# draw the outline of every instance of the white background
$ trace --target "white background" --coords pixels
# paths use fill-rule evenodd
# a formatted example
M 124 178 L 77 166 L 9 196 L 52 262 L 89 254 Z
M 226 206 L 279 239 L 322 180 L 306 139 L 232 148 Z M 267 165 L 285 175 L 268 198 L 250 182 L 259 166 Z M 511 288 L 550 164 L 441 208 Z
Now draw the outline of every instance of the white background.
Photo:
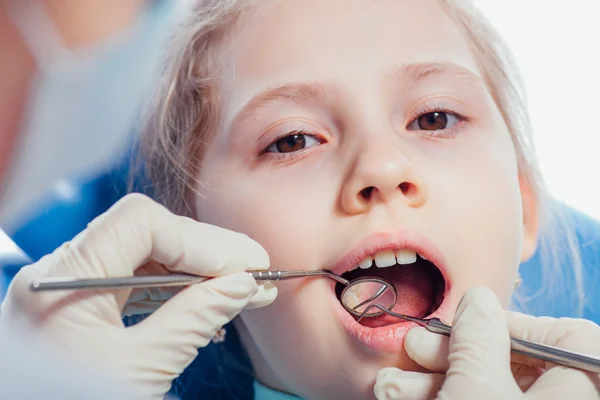
M 600 0 L 475 0 L 502 33 L 512 49 L 525 77 L 534 129 L 538 156 L 545 179 L 554 197 L 600 220 L 600 113 L 600 19 Z
M 529 94 L 530 106 L 541 168 L 552 194 L 558 199 L 600 220 L 600 187 L 597 183 L 600 177 L 600 23 L 600 0 L 475 0 L 507 39 L 522 69 Z M 0 232 L 0 254 L 15 251 L 9 240 Z

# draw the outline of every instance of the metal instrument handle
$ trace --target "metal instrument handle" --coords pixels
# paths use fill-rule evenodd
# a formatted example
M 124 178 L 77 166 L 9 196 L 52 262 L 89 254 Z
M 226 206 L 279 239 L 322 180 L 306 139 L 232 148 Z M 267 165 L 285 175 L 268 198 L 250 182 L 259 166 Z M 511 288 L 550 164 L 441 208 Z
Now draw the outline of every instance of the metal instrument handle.
M 511 338 L 511 351 L 516 354 L 553 363 L 559 365 L 593 373 L 600 374 L 600 358 L 593 357 L 578 353 L 565 350 L 555 347 L 536 343 L 514 338 Z M 425 327 L 431 332 L 447 336 L 450 336 L 452 328 L 443 323 L 439 318 L 434 318 L 426 321 Z
M 593 357 L 578 353 L 565 350 L 555 347 L 536 343 L 518 339 L 511 338 L 511 349 L 514 353 L 529 357 L 534 358 L 569 367 L 598 374 L 600 374 L 600 358 Z
M 52 290 L 100 289 L 117 288 L 138 288 L 161 287 L 168 287 L 187 286 L 193 284 L 200 283 L 211 278 L 182 274 L 171 274 L 173 275 L 151 276 L 141 276 L 110 278 L 90 278 L 86 279 L 70 278 L 44 278 L 33 281 L 30 286 L 30 290 L 34 292 Z
M 74 277 L 70 277 L 42 278 L 34 280 L 30 285 L 30 291 L 35 292 L 61 290 L 98 289 L 121 288 L 140 288 L 163 287 L 181 287 L 201 283 L 214 277 L 199 276 L 180 273 L 175 274 L 152 276 L 140 276 L 105 278 L 85 278 L 81 279 Z M 282 271 L 278 270 L 266 271 L 254 271 L 247 271 L 258 281 L 277 281 L 297 278 L 314 277 L 323 277 L 333 279 L 345 285 L 350 283 L 345 279 L 328 271 Z
M 444 335 L 449 337 L 451 333 L 452 329 L 449 325 L 444 324 L 439 318 L 433 318 L 428 320 L 427 319 L 426 329 L 433 333 Z

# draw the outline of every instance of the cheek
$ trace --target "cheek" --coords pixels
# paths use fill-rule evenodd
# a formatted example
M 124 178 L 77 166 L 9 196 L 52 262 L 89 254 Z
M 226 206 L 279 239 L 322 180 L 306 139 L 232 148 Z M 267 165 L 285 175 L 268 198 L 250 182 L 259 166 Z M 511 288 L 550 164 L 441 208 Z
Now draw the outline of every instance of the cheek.
M 328 189 L 324 179 L 313 180 L 309 183 L 300 181 L 292 176 L 286 180 L 284 176 L 276 180 L 267 174 L 256 173 L 245 175 L 238 172 L 236 176 L 230 175 L 225 179 L 220 175 L 221 183 L 217 185 L 210 184 L 211 180 L 207 180 L 212 190 L 204 196 L 197 196 L 197 209 L 200 220 L 248 235 L 262 245 L 270 255 L 272 268 L 285 269 L 307 269 L 312 267 L 316 259 L 314 255 L 315 244 L 319 242 L 314 233 L 323 231 L 326 227 L 328 206 L 332 200 L 331 188 Z
M 328 360 L 332 361 L 336 358 L 326 356 L 333 351 L 340 353 L 347 351 L 347 344 L 343 342 L 344 336 L 335 318 L 328 312 L 329 292 L 323 281 L 301 282 L 278 282 L 279 294 L 275 302 L 267 308 L 245 311 L 239 314 L 248 334 L 243 340 L 248 350 L 255 353 L 253 359 L 260 375 L 267 375 L 261 369 L 270 368 L 278 375 L 285 376 L 287 383 L 298 388 L 318 382 L 323 374 L 339 370 L 335 365 L 328 365 Z M 307 371 L 304 366 L 314 364 L 315 354 L 321 354 L 319 367 Z M 343 339 L 333 344 L 331 338 Z
M 321 252 L 323 238 L 315 233 L 331 236 L 330 219 L 330 205 L 335 198 L 330 178 L 311 178 L 310 183 L 283 179 L 273 182 L 271 177 L 261 177 L 260 173 L 238 178 L 229 181 L 237 183 L 224 185 L 210 193 L 210 201 L 205 197 L 197 200 L 202 221 L 247 234 L 264 246 L 271 258 L 271 268 L 292 270 L 321 268 L 322 258 Z M 285 377 L 286 389 L 297 393 L 308 386 L 317 393 L 327 393 L 329 384 L 321 377 L 341 370 L 334 353 L 343 354 L 347 349 L 347 344 L 342 340 L 336 340 L 336 345 L 332 346 L 331 337 L 344 337 L 341 328 L 330 312 L 331 290 L 325 281 L 319 280 L 277 282 L 280 294 L 273 304 L 265 308 L 245 311 L 240 314 L 240 322 L 243 326 L 243 341 L 258 375 L 262 377 Z M 305 369 L 305 365 L 314 365 L 315 354 L 321 354 L 318 368 Z M 353 374 L 349 368 L 344 374 Z
M 465 291 L 470 287 L 482 285 L 492 288 L 505 307 L 509 305 L 514 287 L 515 274 L 520 262 L 523 233 L 523 222 L 522 205 L 516 157 L 510 137 L 507 132 L 505 137 L 489 138 L 483 137 L 459 148 L 451 155 L 452 159 L 443 160 L 431 173 L 436 184 L 432 185 L 431 200 L 433 209 L 444 210 L 438 215 L 440 222 L 432 221 L 432 225 L 436 226 L 452 270 L 453 290 L 451 294 L 452 304 L 457 305 Z
M 294 270 L 323 268 L 325 260 L 337 243 L 341 228 L 331 221 L 339 187 L 331 184 L 340 180 L 335 171 L 323 171 L 319 174 L 311 173 L 304 179 L 291 175 L 251 173 L 226 173 L 224 168 L 216 168 L 220 173 L 218 186 L 207 170 L 203 178 L 211 192 L 197 198 L 196 203 L 200 220 L 249 235 L 263 246 L 270 255 L 272 268 Z M 303 394 L 309 387 L 312 393 L 327 393 L 332 390 L 330 382 L 322 377 L 335 375 L 353 377 L 352 387 L 369 388 L 380 365 L 380 360 L 372 356 L 363 360 L 356 351 L 348 352 L 353 345 L 335 316 L 329 302 L 336 301 L 328 281 L 316 280 L 278 282 L 279 295 L 273 304 L 265 308 L 245 311 L 240 314 L 244 343 L 259 376 L 283 377 L 289 391 Z M 352 354 L 352 362 L 340 363 L 340 356 Z M 319 354 L 319 364 L 314 366 L 315 354 Z M 394 365 L 394 358 L 386 365 Z M 361 372 L 357 375 L 357 364 Z

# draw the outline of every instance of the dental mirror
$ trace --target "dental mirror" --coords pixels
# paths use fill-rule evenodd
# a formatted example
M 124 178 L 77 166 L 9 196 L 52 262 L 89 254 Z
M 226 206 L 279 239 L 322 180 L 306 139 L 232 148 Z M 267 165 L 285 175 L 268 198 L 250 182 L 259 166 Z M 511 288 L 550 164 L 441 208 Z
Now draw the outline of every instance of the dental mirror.
M 373 306 L 377 305 L 391 311 L 396 304 L 397 298 L 397 292 L 395 287 L 390 283 L 380 278 L 374 277 L 365 277 L 350 281 L 345 287 L 340 296 L 340 301 L 343 307 L 351 314 L 357 317 L 378 317 L 385 313 L 378 308 Z

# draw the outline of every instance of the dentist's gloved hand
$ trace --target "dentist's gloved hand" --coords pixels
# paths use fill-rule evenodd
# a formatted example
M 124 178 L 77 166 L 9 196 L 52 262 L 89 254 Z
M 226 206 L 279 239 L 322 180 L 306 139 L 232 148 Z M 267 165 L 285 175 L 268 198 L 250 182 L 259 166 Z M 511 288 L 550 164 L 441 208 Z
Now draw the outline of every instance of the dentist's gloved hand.
M 66 353 L 112 373 L 136 389 L 135 397 L 146 399 L 162 399 L 173 381 L 196 357 L 198 348 L 206 346 L 220 328 L 231 320 L 244 308 L 265 306 L 273 301 L 277 293 L 273 284 L 258 285 L 245 269 L 268 269 L 269 257 L 261 246 L 244 235 L 175 215 L 142 195 L 129 195 L 94 221 L 78 236 L 38 262 L 25 268 L 18 274 L 10 287 L 0 315 L 0 324 L 26 323 L 31 330 L 61 346 Z M 165 273 L 171 271 L 218 277 L 184 289 L 177 293 L 172 290 L 151 290 L 134 293 L 130 299 L 131 290 L 125 289 L 70 292 L 29 292 L 28 285 L 36 277 L 116 277 Z M 162 301 L 162 306 L 139 324 L 126 329 L 122 321 L 122 312 L 127 305 L 128 314 L 155 310 Z
M 446 400 L 495 399 L 511 400 L 522 399 L 548 400 L 559 399 L 600 399 L 600 376 L 549 364 L 544 362 L 511 355 L 509 333 L 514 337 L 600 357 L 600 327 L 590 321 L 573 319 L 537 318 L 503 310 L 495 295 L 487 288 L 474 288 L 467 292 L 458 307 L 454 320 L 452 338 L 431 333 L 422 328 L 413 329 L 406 335 L 405 348 L 411 358 L 433 373 L 406 372 L 393 368 L 382 369 L 378 375 L 375 387 L 375 394 L 378 400 L 411 400 L 442 399 Z

